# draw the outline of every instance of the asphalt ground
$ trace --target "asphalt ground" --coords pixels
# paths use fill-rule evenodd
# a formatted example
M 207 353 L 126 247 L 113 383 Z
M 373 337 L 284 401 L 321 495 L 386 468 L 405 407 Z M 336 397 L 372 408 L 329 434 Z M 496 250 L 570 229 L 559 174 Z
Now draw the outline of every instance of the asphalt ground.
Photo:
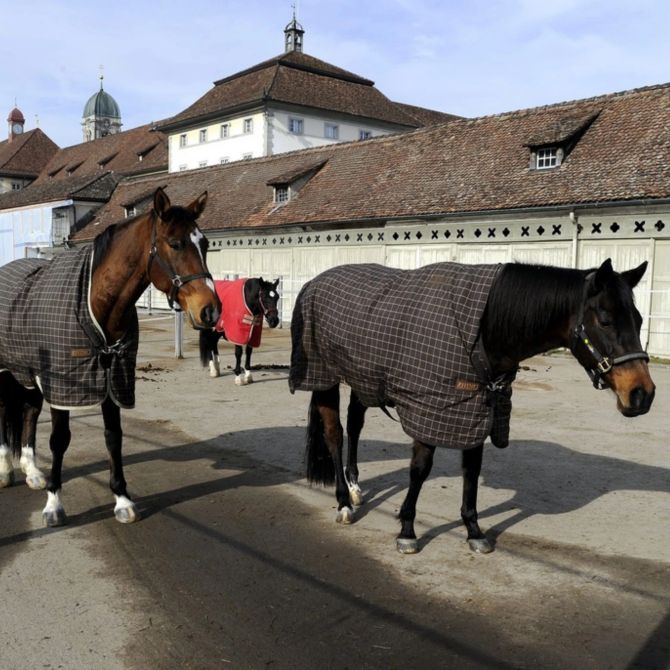
M 40 515 L 46 496 L 21 484 L 0 492 L 1 668 L 402 668 L 670 668 L 670 459 L 666 442 L 670 370 L 662 364 L 651 365 L 658 395 L 649 415 L 630 420 L 619 415 L 610 392 L 596 392 L 579 366 L 565 354 L 527 360 L 515 386 L 510 446 L 505 451 L 486 445 L 479 504 L 481 525 L 496 544 L 495 553 L 480 556 L 469 551 L 460 519 L 460 454 L 438 449 L 434 470 L 419 498 L 417 524 L 421 553 L 408 557 L 395 552 L 396 516 L 408 484 L 409 438 L 377 409 L 369 410 L 359 453 L 365 501 L 351 526 L 336 525 L 334 491 L 307 486 L 302 455 L 309 395 L 288 393 L 289 330 L 265 331 L 263 345 L 253 356 L 255 382 L 245 388 L 233 385 L 231 347 L 222 342 L 222 377 L 211 380 L 198 362 L 196 333 L 185 329 L 184 359 L 175 359 L 172 319 L 142 315 L 136 410 L 124 412 L 126 479 L 144 518 L 137 524 L 123 526 L 113 519 L 101 418 L 95 411 L 72 413 L 72 443 L 65 460 L 63 498 L 70 522 L 64 528 L 42 529 Z M 38 438 L 39 464 L 49 467 L 47 411 L 41 417 Z

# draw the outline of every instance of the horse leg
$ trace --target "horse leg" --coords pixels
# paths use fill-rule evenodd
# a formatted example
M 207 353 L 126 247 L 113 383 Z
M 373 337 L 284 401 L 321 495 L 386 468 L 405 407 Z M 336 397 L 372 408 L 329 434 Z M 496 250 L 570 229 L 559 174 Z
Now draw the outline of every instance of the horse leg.
M 122 523 L 132 523 L 139 520 L 140 516 L 136 506 L 128 496 L 123 472 L 122 457 L 122 431 L 120 413 L 120 408 L 108 397 L 102 404 L 103 419 L 105 430 L 105 441 L 109 456 L 110 470 L 110 488 L 115 497 L 116 503 L 114 509 L 114 513 L 116 520 Z
M 350 524 L 353 520 L 353 509 L 348 488 L 345 479 L 342 460 L 343 430 L 340 422 L 339 407 L 339 386 L 335 386 L 328 390 L 313 392 L 312 399 L 310 422 L 307 430 L 311 432 L 312 443 L 309 447 L 308 460 L 309 466 L 314 466 L 319 459 L 320 454 L 316 453 L 321 445 L 325 446 L 329 455 L 334 471 L 330 471 L 319 480 L 324 483 L 332 483 L 333 473 L 335 479 L 338 508 L 336 519 L 337 523 Z
M 477 504 L 478 482 L 481 469 L 483 453 L 483 443 L 475 448 L 464 450 L 462 456 L 463 491 L 461 512 L 461 516 L 468 533 L 468 544 L 473 551 L 481 553 L 489 553 L 493 551 L 493 546 L 481 530 L 478 524 Z
M 430 473 L 432 467 L 435 447 L 415 440 L 413 444 L 413 451 L 410 466 L 410 484 L 408 492 L 399 512 L 399 518 L 401 522 L 401 531 L 396 540 L 396 547 L 400 553 L 416 553 L 418 549 L 418 543 L 414 529 L 414 522 L 416 514 L 416 505 L 422 485 Z
M 364 423 L 366 408 L 353 391 L 351 393 L 347 417 L 347 440 L 348 444 L 347 457 L 347 465 L 345 469 L 345 478 L 349 491 L 351 502 L 358 507 L 362 504 L 362 494 L 358 479 L 359 475 L 357 463 L 357 452 L 359 439 Z
M 243 352 L 242 346 L 235 344 L 235 356 L 236 364 L 234 369 L 235 379 L 235 384 L 239 386 L 247 384 L 242 373 L 243 369 L 241 365 L 242 352 Z
M 220 363 L 218 347 L 219 334 L 215 331 L 212 330 L 210 342 L 211 343 L 209 367 L 209 377 L 216 378 L 220 376 Z
M 253 382 L 253 378 L 251 372 L 251 362 L 252 348 L 250 345 L 246 345 L 245 352 L 244 384 L 248 384 Z
M 35 453 L 36 447 L 36 436 L 37 422 L 43 405 L 43 397 L 40 389 L 28 389 L 24 403 L 21 456 L 19 465 L 26 476 L 26 483 L 30 488 L 35 490 L 44 489 L 47 484 L 44 474 L 36 465 Z
M 62 483 L 61 478 L 63 458 L 71 440 L 71 433 L 69 427 L 69 411 L 51 408 L 52 430 L 50 438 L 50 447 L 52 454 L 52 465 L 47 484 L 47 503 L 42 513 L 44 526 L 53 527 L 62 525 L 66 523 L 66 515 L 61 501 L 60 494 Z
M 9 443 L 6 427 L 8 418 L 7 415 L 8 409 L 3 398 L 0 394 L 0 488 L 4 488 L 12 485 L 14 481 L 14 475 L 12 457 L 12 450 Z

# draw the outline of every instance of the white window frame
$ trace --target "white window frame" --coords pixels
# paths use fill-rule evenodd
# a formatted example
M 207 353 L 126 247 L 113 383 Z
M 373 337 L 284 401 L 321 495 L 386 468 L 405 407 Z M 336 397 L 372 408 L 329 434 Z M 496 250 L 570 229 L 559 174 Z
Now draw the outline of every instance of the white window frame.
M 207 167 L 208 163 L 207 160 L 203 160 L 205 161 L 199 161 L 198 166 L 199 168 L 203 168 Z
M 134 205 L 130 205 L 125 208 L 125 217 L 128 218 L 134 217 L 137 213 L 136 206 Z
M 249 160 L 253 158 L 253 152 L 243 153 L 242 158 L 244 160 Z
M 220 159 L 220 163 L 221 165 L 229 163 L 230 160 L 229 157 L 221 157 Z
M 208 133 L 207 129 L 200 129 L 199 134 L 199 143 L 206 143 L 207 141 L 207 137 Z
M 186 133 L 179 135 L 179 145 L 180 147 L 184 147 L 188 146 L 188 135 Z
M 327 122 L 324 122 L 324 137 L 328 139 L 335 139 L 335 140 L 339 139 L 339 125 Z
M 187 164 L 183 164 L 179 165 L 179 170 L 180 172 L 185 171 L 187 171 L 188 167 Z
M 290 200 L 290 186 L 275 186 L 274 191 L 274 202 L 277 204 L 284 204 Z
M 304 133 L 304 120 L 299 117 L 289 117 L 288 124 L 288 131 L 290 134 L 301 135 Z
M 230 125 L 229 123 L 225 123 L 220 125 L 220 138 L 223 139 L 228 138 L 230 135 Z
M 253 132 L 253 118 L 245 118 L 243 122 L 243 133 L 246 134 L 252 134 Z
M 548 147 L 537 149 L 536 154 L 535 166 L 537 170 L 551 169 L 560 165 L 559 152 L 558 147 Z
M 372 136 L 372 131 L 363 129 L 359 129 L 359 140 L 363 140 L 370 139 Z

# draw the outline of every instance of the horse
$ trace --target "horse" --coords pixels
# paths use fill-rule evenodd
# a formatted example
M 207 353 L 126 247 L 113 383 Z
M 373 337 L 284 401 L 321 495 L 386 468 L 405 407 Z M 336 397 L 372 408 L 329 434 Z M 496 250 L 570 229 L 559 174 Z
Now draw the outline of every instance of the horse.
M 272 282 L 265 281 L 262 276 L 257 278 L 244 278 L 232 281 L 215 280 L 215 286 L 222 305 L 222 315 L 214 329 L 202 330 L 199 335 L 200 359 L 203 367 L 209 367 L 209 376 L 215 378 L 220 375 L 220 365 L 218 342 L 222 337 L 235 344 L 235 384 L 239 386 L 252 383 L 251 362 L 252 349 L 260 346 L 263 317 L 270 328 L 275 328 L 279 323 L 278 310 L 277 306 L 280 296 L 277 290 L 279 279 Z M 244 369 L 240 364 L 244 347 L 246 356 Z
M 220 305 L 206 262 L 208 242 L 196 223 L 207 203 L 207 191 L 186 207 L 172 206 L 166 193 L 159 187 L 153 195 L 153 209 L 122 223 L 109 226 L 89 245 L 57 255 L 51 261 L 32 259 L 16 260 L 0 268 L 0 368 L 4 370 L 0 377 L 0 487 L 13 483 L 11 452 L 18 456 L 30 488 L 47 488 L 47 502 L 42 513 L 44 525 L 51 527 L 66 523 L 66 514 L 61 499 L 63 457 L 70 443 L 69 409 L 101 406 L 110 468 L 110 488 L 115 498 L 114 517 L 121 523 L 133 523 L 141 517 L 127 490 L 122 461 L 122 430 L 120 408 L 134 406 L 135 365 L 139 336 L 136 301 L 151 283 L 167 295 L 170 306 L 184 311 L 195 329 L 209 328 L 219 319 Z M 47 480 L 35 464 L 35 432 L 43 398 L 50 402 L 52 467 Z
M 523 264 L 467 266 L 443 262 L 411 271 L 369 265 L 341 266 L 322 273 L 305 285 L 297 298 L 291 325 L 292 347 L 289 389 L 311 391 L 306 441 L 306 474 L 310 484 L 336 484 L 337 522 L 348 524 L 354 520 L 354 507 L 362 503 L 356 453 L 367 407 L 396 408 L 402 428 L 413 439 L 409 488 L 398 515 L 401 527 L 395 546 L 400 553 L 416 553 L 419 549 L 414 524 L 419 493 L 430 472 L 436 445 L 462 449 L 463 485 L 461 515 L 469 546 L 474 552 L 489 553 L 495 548 L 478 525 L 477 496 L 484 441 L 489 435 L 495 447 L 508 446 L 512 383 L 521 360 L 561 347 L 568 349 L 588 374 L 595 388 L 613 390 L 619 412 L 628 418 L 648 413 L 656 393 L 639 336 L 642 322 L 631 291 L 643 277 L 647 263 L 621 273 L 614 271 L 610 258 L 597 268 L 582 270 Z M 342 464 L 343 431 L 340 421 L 339 383 L 345 381 L 351 388 L 346 424 L 348 448 L 347 464 Z

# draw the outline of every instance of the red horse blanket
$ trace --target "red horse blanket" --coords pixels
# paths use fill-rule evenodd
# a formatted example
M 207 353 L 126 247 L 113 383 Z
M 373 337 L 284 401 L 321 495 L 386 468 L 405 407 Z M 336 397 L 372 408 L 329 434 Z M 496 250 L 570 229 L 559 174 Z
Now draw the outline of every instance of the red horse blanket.
M 215 288 L 221 303 L 221 316 L 215 327 L 216 331 L 224 334 L 225 338 L 232 343 L 243 346 L 257 347 L 261 344 L 262 324 L 262 314 L 254 316 L 245 299 L 244 289 L 247 278 L 242 278 L 234 281 L 222 280 L 214 280 Z

